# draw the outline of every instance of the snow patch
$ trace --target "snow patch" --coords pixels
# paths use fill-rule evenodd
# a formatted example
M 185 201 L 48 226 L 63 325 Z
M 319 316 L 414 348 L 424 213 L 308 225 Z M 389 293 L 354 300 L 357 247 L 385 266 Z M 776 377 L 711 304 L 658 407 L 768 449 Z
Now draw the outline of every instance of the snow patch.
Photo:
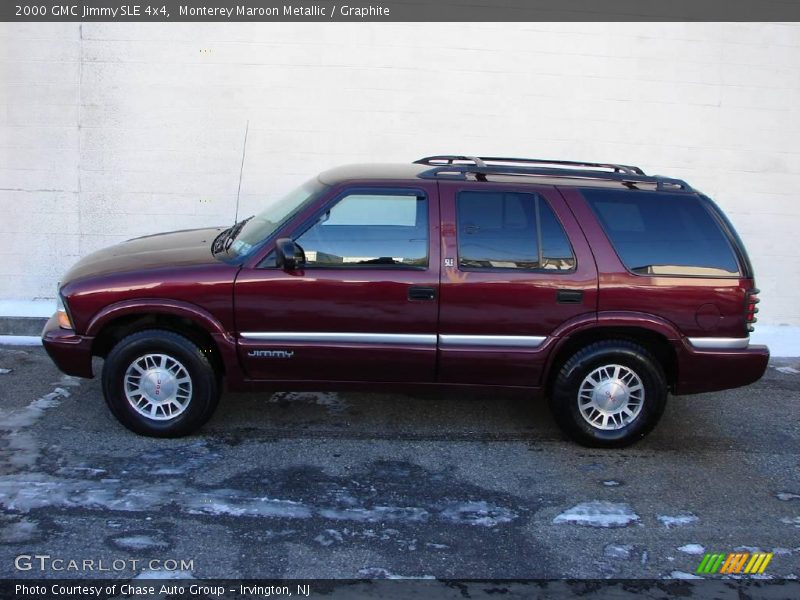
M 335 543 L 339 543 L 343 542 L 343 536 L 338 530 L 332 529 L 327 529 L 320 534 L 315 537 L 314 540 L 323 546 L 329 546 Z
M 775 494 L 778 500 L 785 501 L 796 500 L 800 499 L 800 494 L 793 493 L 787 492 L 779 492 Z
M 445 507 L 442 511 L 440 516 L 443 520 L 454 523 L 493 527 L 502 523 L 507 523 L 517 518 L 517 514 L 510 510 L 505 508 L 489 504 L 484 501 L 473 501 L 475 502 L 453 503 Z
M 56 474 L 67 477 L 77 477 L 102 475 L 108 472 L 105 469 L 89 467 L 76 466 L 74 467 L 62 467 L 56 470 Z
M 0 543 L 8 544 L 29 542 L 35 538 L 38 534 L 38 524 L 23 518 L 22 520 L 8 524 L 0 528 Z
M 371 508 L 324 508 L 319 510 L 320 516 L 334 520 L 350 520 L 362 522 L 418 522 L 427 520 L 429 517 L 429 512 L 421 508 L 412 507 L 376 506 Z
M 22 409 L 6 412 L 0 410 L 0 426 L 9 454 L 6 458 L 9 464 L 17 470 L 34 469 L 40 455 L 40 446 L 32 434 L 23 430 L 38 421 L 44 414 L 46 410 L 57 407 L 63 399 L 70 397 L 70 392 L 61 387 L 56 387 L 53 391 L 33 401 L 29 405 Z
M 781 522 L 785 524 L 793 525 L 798 528 L 800 528 L 800 515 L 799 517 L 795 517 L 791 518 L 787 517 L 781 519 Z
M 630 544 L 607 544 L 604 549 L 604 556 L 610 558 L 627 560 L 631 558 L 634 547 Z
M 627 526 L 634 522 L 639 521 L 639 517 L 627 503 L 616 503 L 605 501 L 591 501 L 576 505 L 556 517 L 553 523 L 569 523 L 582 526 L 606 528 L 615 528 Z
M 692 579 L 690 580 L 704 579 L 697 575 L 676 570 L 671 572 L 668 578 L 677 579 Z
M 704 554 L 705 549 L 701 544 L 691 543 L 677 548 L 677 550 L 684 553 L 689 554 L 695 555 Z
M 53 391 L 31 402 L 26 408 L 8 413 L 0 413 L 0 430 L 16 430 L 33 425 L 37 420 L 43 416 L 44 412 L 48 409 L 57 407 L 64 398 L 70 397 L 70 392 L 60 387 L 56 387 Z
M 432 580 L 436 578 L 430 575 L 414 576 L 404 576 L 395 574 L 384 568 L 378 567 L 368 567 L 357 570 L 360 577 L 371 579 L 428 579 Z
M 24 336 L 4 335 L 0 335 L 0 345 L 19 346 L 39 346 L 42 344 L 40 336 Z
M 454 502 L 434 510 L 417 507 L 380 506 L 364 507 L 344 507 L 314 506 L 298 501 L 260 496 L 238 489 L 224 488 L 210 490 L 179 486 L 172 481 L 155 482 L 143 487 L 132 487 L 117 479 L 90 479 L 93 470 L 88 467 L 86 472 L 75 468 L 63 472 L 75 475 L 71 477 L 56 477 L 42 473 L 20 473 L 0 476 L 0 509 L 24 513 L 43 508 L 74 508 L 132 513 L 159 511 L 168 507 L 183 514 L 282 519 L 306 519 L 316 516 L 329 520 L 387 524 L 392 523 L 406 524 L 424 522 L 434 518 L 451 523 L 474 526 L 493 527 L 517 519 L 517 514 L 508 509 L 483 502 Z M 381 540 L 388 540 L 390 535 L 399 535 L 399 530 L 387 528 L 380 532 Z M 416 549 L 418 543 L 416 539 L 402 542 L 411 550 Z M 109 527 L 119 528 L 120 524 L 116 521 L 107 523 Z M 145 543 L 140 540 L 129 540 L 130 544 Z M 377 533 L 369 529 L 372 537 L 377 537 Z M 123 537 L 135 535 L 127 532 Z
M 782 366 L 780 367 L 776 367 L 776 370 L 782 373 L 787 374 L 796 374 L 800 373 L 800 370 L 798 370 L 792 367 L 788 366 Z
M 237 490 L 224 489 L 210 492 L 201 492 L 189 495 L 186 502 L 186 511 L 191 514 L 204 514 L 275 518 L 309 518 L 312 513 L 311 509 L 303 504 L 295 501 L 245 495 Z
M 603 485 L 607 487 L 616 487 L 621 485 L 622 484 L 618 481 L 614 480 L 607 480 L 602 482 Z
M 277 403 L 285 401 L 294 402 L 302 402 L 325 407 L 330 413 L 339 413 L 346 412 L 350 406 L 336 392 L 279 392 L 272 395 L 269 400 L 270 403 Z
M 0 374 L 8 374 L 12 372 L 12 370 L 7 368 L 0 368 Z
M 194 579 L 194 575 L 191 571 L 181 570 L 172 571 L 144 569 L 140 574 L 133 578 L 136 580 L 159 580 L 190 579 Z
M 140 534 L 129 534 L 116 537 L 111 539 L 112 544 L 124 550 L 134 551 L 139 550 L 164 549 L 168 548 L 170 544 L 165 540 L 154 537 L 150 535 Z
M 690 513 L 681 514 L 672 516 L 666 515 L 657 515 L 657 520 L 663 525 L 668 528 L 688 525 L 699 521 L 698 517 Z
M 449 548 L 449 546 L 445 544 L 427 542 L 426 541 L 425 546 L 434 549 L 445 549 Z

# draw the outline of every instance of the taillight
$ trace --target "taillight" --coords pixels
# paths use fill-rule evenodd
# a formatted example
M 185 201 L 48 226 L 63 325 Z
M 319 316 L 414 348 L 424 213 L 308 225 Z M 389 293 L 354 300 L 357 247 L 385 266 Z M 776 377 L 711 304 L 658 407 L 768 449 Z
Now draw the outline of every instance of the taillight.
M 747 331 L 750 332 L 754 331 L 753 324 L 757 322 L 755 315 L 758 311 L 757 304 L 761 301 L 758 297 L 760 290 L 756 288 L 748 289 L 745 295 L 745 319 L 747 327 Z

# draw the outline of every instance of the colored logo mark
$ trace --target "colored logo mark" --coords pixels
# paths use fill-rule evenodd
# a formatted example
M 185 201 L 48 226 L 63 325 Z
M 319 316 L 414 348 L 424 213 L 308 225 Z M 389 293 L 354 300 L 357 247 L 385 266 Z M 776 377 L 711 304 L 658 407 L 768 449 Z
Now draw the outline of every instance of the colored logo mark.
M 720 553 L 706 553 L 696 571 L 699 574 L 763 574 L 767 566 L 773 557 L 773 553 L 750 552 L 737 552 L 728 554 Z

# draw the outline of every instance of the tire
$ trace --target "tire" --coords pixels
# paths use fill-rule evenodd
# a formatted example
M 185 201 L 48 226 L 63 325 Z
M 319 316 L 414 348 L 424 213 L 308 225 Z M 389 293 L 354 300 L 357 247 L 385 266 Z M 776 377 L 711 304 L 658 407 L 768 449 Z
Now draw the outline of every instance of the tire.
M 116 344 L 106 358 L 102 372 L 103 393 L 110 410 L 123 426 L 139 434 L 154 437 L 181 437 L 194 432 L 211 418 L 219 401 L 219 379 L 208 358 L 198 346 L 179 334 L 162 330 L 145 330 L 126 337 Z
M 579 444 L 589 447 L 614 448 L 627 446 L 639 440 L 652 430 L 662 415 L 666 404 L 667 382 L 661 365 L 646 349 L 634 343 L 622 340 L 609 340 L 593 343 L 577 352 L 563 364 L 554 381 L 550 398 L 550 406 L 556 421 L 564 433 Z

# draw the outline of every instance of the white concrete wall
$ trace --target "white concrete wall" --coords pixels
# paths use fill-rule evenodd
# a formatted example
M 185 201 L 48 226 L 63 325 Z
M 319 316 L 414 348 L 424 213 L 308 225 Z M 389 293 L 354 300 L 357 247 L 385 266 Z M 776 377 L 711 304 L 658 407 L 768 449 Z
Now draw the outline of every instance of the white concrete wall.
M 92 250 L 138 235 L 174 229 L 232 222 L 245 120 L 251 120 L 240 215 L 247 215 L 323 168 L 354 161 L 409 161 L 430 153 L 458 153 L 614 161 L 637 164 L 647 171 L 681 177 L 713 196 L 729 214 L 749 248 L 763 294 L 761 323 L 800 325 L 800 75 L 800 25 L 787 24 L 0 24 L 0 173 L 0 299 L 52 298 L 59 277 L 74 260 Z

